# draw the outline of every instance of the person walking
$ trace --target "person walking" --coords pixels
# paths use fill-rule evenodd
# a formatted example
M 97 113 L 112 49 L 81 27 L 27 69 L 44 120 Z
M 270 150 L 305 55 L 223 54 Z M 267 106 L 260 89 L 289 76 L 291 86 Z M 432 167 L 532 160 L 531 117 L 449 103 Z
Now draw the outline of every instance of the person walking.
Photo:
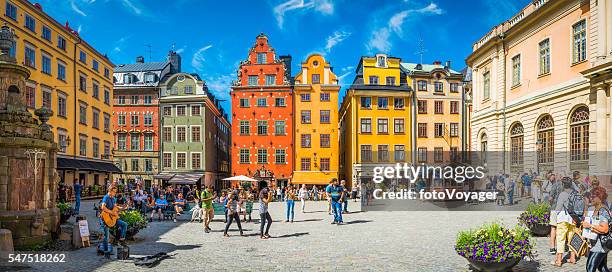
M 239 192 L 236 188 L 227 196 L 227 221 L 224 232 L 224 237 L 229 237 L 228 230 L 234 220 L 235 220 L 240 232 L 240 236 L 244 236 L 243 230 L 242 228 L 238 211 Z
M 259 194 L 259 201 L 260 223 L 260 239 L 266 239 L 270 238 L 269 231 L 272 223 L 272 219 L 268 211 L 268 206 L 272 199 L 274 193 L 267 187 L 267 184 L 265 184 Z M 264 230 L 264 225 L 265 227 L 265 233 Z
M 345 180 L 341 180 L 341 187 L 343 191 L 343 197 L 342 201 L 343 203 L 343 208 L 342 213 L 348 213 L 348 194 L 349 196 L 348 190 L 346 186 L 346 182 Z
M 342 211 L 342 206 L 344 191 L 340 185 L 338 184 L 338 180 L 334 178 L 331 182 L 331 184 L 327 186 L 326 190 L 330 204 L 333 209 L 334 217 L 332 224 L 336 224 L 339 225 L 343 224 Z
M 302 213 L 305 213 L 305 206 L 306 200 L 308 197 L 308 191 L 305 184 L 303 184 L 300 189 L 298 194 L 301 202 L 301 209 Z
M 282 201 L 281 192 L 281 191 L 280 187 L 277 187 L 276 190 L 276 201 L 280 201 L 278 202 Z
M 293 223 L 294 217 L 294 210 L 296 195 L 295 188 L 294 190 L 293 186 L 290 185 L 286 187 L 286 218 L 285 222 L 289 222 Z
M 75 179 L 74 182 L 73 186 L 75 194 L 75 206 L 74 211 L 76 215 L 79 215 L 81 200 L 81 192 L 83 187 L 80 183 L 78 179 Z
M 577 192 L 572 187 L 572 181 L 568 178 L 564 178 L 562 182 L 563 190 L 559 195 L 554 209 L 557 213 L 556 242 L 556 259 L 553 264 L 559 267 L 561 266 L 566 244 L 570 238 L 572 233 L 574 232 L 575 224 L 574 220 L 568 211 L 570 204 L 570 196 Z M 570 250 L 570 257 L 568 262 L 574 264 L 576 263 L 576 253 Z
M 602 187 L 595 187 L 590 192 L 590 200 L 591 206 L 588 211 L 584 221 L 582 223 L 583 228 L 594 234 L 593 239 L 590 239 L 591 247 L 587 255 L 586 270 L 588 272 L 603 271 L 609 271 L 607 264 L 607 257 L 609 249 L 602 245 L 601 240 L 602 236 L 607 234 L 610 231 L 608 223 L 611 219 L 610 212 L 603 200 L 606 200 L 608 196 L 606 189 Z
M 215 197 L 216 199 L 216 193 L 213 192 L 213 189 L 211 185 L 207 185 L 204 190 L 199 197 L 202 204 L 201 205 L 204 217 L 203 224 L 204 222 L 205 233 L 209 233 L 212 229 L 208 226 L 214 217 L 214 213 L 213 204 L 212 202 Z

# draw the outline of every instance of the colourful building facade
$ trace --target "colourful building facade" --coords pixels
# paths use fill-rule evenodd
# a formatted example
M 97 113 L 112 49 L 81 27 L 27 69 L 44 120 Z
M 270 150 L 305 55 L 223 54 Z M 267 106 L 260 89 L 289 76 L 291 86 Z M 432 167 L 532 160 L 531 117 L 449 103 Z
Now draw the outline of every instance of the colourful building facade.
M 320 54 L 312 54 L 301 64 L 301 71 L 295 76 L 294 95 L 295 112 L 294 116 L 295 130 L 294 138 L 295 148 L 295 168 L 292 181 L 293 184 L 326 185 L 332 178 L 338 178 L 339 157 L 338 108 L 338 93 L 340 89 L 336 75 L 333 73 L 329 63 Z
M 373 57 L 362 57 L 358 66 L 355 79 L 345 95 L 339 112 L 341 157 L 340 166 L 340 178 L 345 179 L 354 186 L 363 183 L 372 182 L 373 166 L 393 166 L 397 163 L 411 162 L 412 140 L 411 128 L 413 124 L 411 79 L 400 70 L 400 59 L 379 54 Z M 399 182 L 399 180 L 393 180 L 389 182 Z
M 21 63 L 30 70 L 31 75 L 26 84 L 26 93 L 28 106 L 31 110 L 42 107 L 50 108 L 54 113 L 47 124 L 51 125 L 59 147 L 57 159 L 57 169 L 61 180 L 69 185 L 78 178 L 86 187 L 84 194 L 89 194 L 90 185 L 103 185 L 112 178 L 112 173 L 120 172 L 112 162 L 111 148 L 113 140 L 111 118 L 113 107 L 111 102 L 113 85 L 112 78 L 114 64 L 105 56 L 84 40 L 66 24 L 62 25 L 43 11 L 41 4 L 33 4 L 24 0 L 1 0 L 0 4 L 2 20 L 16 34 L 17 40 L 10 52 Z
M 273 186 L 286 186 L 290 181 L 293 170 L 294 131 L 293 102 L 291 70 L 291 56 L 277 57 L 275 50 L 269 45 L 267 36 L 262 33 L 257 36 L 255 43 L 249 52 L 248 59 L 242 62 L 238 69 L 238 79 L 234 82 L 231 93 L 232 107 L 232 142 L 231 147 L 232 175 L 244 175 L 267 181 Z

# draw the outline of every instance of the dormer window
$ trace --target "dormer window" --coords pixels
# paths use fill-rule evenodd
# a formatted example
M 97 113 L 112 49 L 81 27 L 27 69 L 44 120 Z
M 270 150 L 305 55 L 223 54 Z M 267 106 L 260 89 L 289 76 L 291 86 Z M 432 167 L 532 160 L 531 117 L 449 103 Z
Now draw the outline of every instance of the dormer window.
M 131 84 L 136 82 L 137 81 L 135 76 L 132 74 L 124 74 L 123 77 L 123 83 L 126 84 Z
M 377 67 L 386 67 L 386 56 L 377 56 Z
M 144 76 L 144 82 L 147 83 L 152 83 L 156 82 L 156 74 L 152 73 L 146 73 Z

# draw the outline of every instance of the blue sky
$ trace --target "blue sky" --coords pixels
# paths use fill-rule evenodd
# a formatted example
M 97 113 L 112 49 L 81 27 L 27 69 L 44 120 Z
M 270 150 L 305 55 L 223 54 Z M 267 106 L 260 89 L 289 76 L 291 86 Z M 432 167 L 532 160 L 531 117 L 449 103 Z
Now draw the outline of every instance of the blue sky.
M 133 63 L 136 56 L 142 55 L 149 62 L 149 49 L 147 45 L 151 44 L 151 61 L 162 61 L 172 48 L 182 55 L 183 71 L 199 73 L 219 99 L 229 99 L 230 82 L 235 79 L 238 63 L 245 58 L 257 35 L 261 32 L 267 33 L 271 44 L 279 55 L 291 54 L 293 58 L 293 74 L 297 73 L 300 63 L 311 53 L 322 53 L 334 68 L 334 72 L 341 78 L 342 94 L 354 76 L 354 70 L 361 56 L 383 52 L 401 58 L 405 62 L 419 62 L 419 39 L 423 40 L 423 63 L 430 63 L 436 60 L 450 60 L 454 69 L 459 70 L 465 66 L 464 58 L 471 52 L 472 43 L 488 32 L 492 26 L 506 20 L 531 1 L 527 0 L 477 0 L 469 1 L 435 0 L 255 0 L 220 1 L 191 0 L 39 0 L 44 10 L 61 23 L 69 21 L 71 27 L 80 31 L 81 36 L 101 52 L 107 54 L 115 64 Z M 228 100 L 222 105 L 229 111 L 230 104 Z

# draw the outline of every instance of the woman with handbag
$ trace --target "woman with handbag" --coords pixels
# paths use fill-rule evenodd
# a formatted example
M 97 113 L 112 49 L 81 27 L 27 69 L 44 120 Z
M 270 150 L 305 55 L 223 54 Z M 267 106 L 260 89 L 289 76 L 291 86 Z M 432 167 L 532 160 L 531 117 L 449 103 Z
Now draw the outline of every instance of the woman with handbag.
M 596 234 L 595 239 L 591 239 L 591 247 L 588 254 L 586 266 L 586 272 L 593 272 L 598 271 L 605 272 L 609 271 L 607 267 L 607 257 L 609 250 L 608 244 L 612 245 L 612 237 L 609 236 L 609 227 L 608 223 L 611 219 L 609 211 L 604 203 L 608 196 L 605 188 L 601 187 L 592 188 L 590 195 L 591 201 L 591 206 L 588 211 L 585 219 L 582 224 L 585 229 L 587 229 Z

